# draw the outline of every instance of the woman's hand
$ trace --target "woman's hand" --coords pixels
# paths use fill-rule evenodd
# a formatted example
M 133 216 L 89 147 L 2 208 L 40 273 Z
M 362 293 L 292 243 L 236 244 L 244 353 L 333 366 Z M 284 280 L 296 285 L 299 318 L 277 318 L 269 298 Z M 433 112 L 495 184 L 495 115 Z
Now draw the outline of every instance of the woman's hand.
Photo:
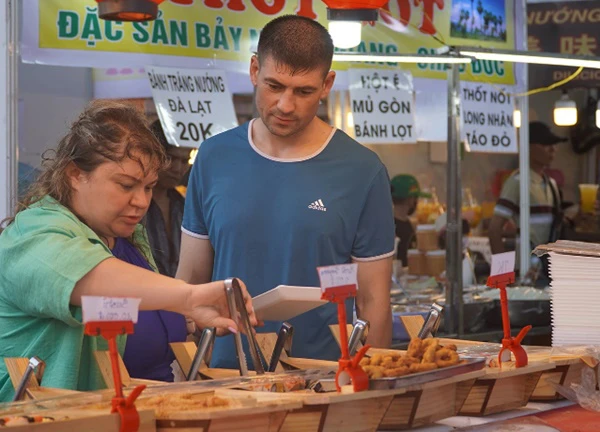
M 185 315 L 192 319 L 196 323 L 199 328 L 216 327 L 219 335 L 229 332 L 235 333 L 239 330 L 235 320 L 230 316 L 228 303 L 225 288 L 223 280 L 206 284 L 192 286 L 189 304 L 190 308 L 186 311 Z M 258 325 L 257 320 L 252 307 L 252 301 L 244 283 L 238 279 L 241 289 L 246 309 L 252 326 Z

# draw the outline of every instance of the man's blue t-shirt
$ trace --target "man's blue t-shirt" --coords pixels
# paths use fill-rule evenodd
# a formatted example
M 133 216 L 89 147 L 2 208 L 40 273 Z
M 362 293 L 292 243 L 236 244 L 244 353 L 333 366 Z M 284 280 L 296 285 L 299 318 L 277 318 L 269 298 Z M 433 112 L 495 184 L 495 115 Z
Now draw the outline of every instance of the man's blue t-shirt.
M 214 249 L 213 281 L 235 276 L 244 281 L 253 297 L 280 285 L 305 286 L 320 286 L 316 266 L 321 266 L 382 259 L 393 255 L 394 241 L 394 224 L 389 179 L 386 169 L 376 154 L 359 144 L 342 131 L 333 129 L 328 141 L 313 155 L 298 160 L 273 158 L 261 152 L 252 142 L 250 122 L 211 138 L 201 145 L 189 181 L 182 227 L 184 233 L 197 238 L 209 239 Z M 296 357 L 337 360 L 341 354 L 328 326 L 337 323 L 336 305 L 327 304 L 290 320 L 294 328 L 292 355 Z M 238 367 L 232 336 L 217 339 L 213 354 L 213 367 Z M 281 323 L 267 322 L 258 332 L 278 332 Z M 352 316 L 349 302 L 348 317 Z

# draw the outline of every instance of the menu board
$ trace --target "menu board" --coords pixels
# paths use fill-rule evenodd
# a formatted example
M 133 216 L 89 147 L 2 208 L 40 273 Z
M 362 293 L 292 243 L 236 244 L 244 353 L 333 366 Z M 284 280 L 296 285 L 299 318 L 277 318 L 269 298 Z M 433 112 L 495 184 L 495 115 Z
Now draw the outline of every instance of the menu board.
M 354 136 L 356 140 L 364 144 L 413 144 L 417 142 L 417 131 L 415 125 L 415 113 L 412 75 L 408 72 L 393 70 L 363 69 L 349 69 L 351 103 L 354 122 Z
M 211 69 L 196 70 L 147 66 L 146 72 L 151 85 L 154 102 L 168 142 L 175 146 L 197 148 L 203 141 L 212 136 L 238 126 L 232 99 L 224 71 Z
M 468 151 L 475 152 L 498 153 L 518 153 L 516 130 L 513 119 L 514 109 L 514 97 L 502 88 L 486 84 L 465 82 L 461 82 L 460 94 L 461 104 L 462 138 Z

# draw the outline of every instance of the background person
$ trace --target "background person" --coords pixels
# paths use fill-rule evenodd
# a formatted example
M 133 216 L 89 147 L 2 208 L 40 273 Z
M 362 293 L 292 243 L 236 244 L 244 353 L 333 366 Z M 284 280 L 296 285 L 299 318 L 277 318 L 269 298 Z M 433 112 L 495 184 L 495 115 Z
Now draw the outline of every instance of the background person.
M 415 212 L 417 208 L 419 198 L 429 198 L 432 196 L 421 191 L 418 181 L 414 176 L 406 174 L 402 174 L 394 177 L 391 181 L 391 192 L 394 210 L 395 235 L 399 240 L 397 250 L 396 259 L 400 260 L 404 267 L 408 265 L 407 251 L 416 247 L 416 234 L 410 218 Z
M 554 135 L 546 124 L 537 121 L 529 123 L 530 153 L 530 237 L 532 249 L 541 244 L 555 241 L 558 237 L 564 217 L 562 211 L 562 204 L 558 187 L 555 181 L 549 176 L 545 172 L 551 165 L 555 157 L 557 144 L 568 139 Z M 500 197 L 497 202 L 489 228 L 490 246 L 494 254 L 505 252 L 503 239 L 505 225 L 510 221 L 519 226 L 520 187 L 519 182 L 519 173 L 517 169 L 504 183 Z
M 181 229 L 185 199 L 176 189 L 180 184 L 189 167 L 189 161 L 191 149 L 172 145 L 168 143 L 159 119 L 151 124 L 151 130 L 165 150 L 169 163 L 168 167 L 159 173 L 157 183 L 153 190 L 152 200 L 148 209 L 144 224 L 146 228 L 153 255 L 160 273 L 172 277 L 176 274 L 179 258 L 181 239 Z

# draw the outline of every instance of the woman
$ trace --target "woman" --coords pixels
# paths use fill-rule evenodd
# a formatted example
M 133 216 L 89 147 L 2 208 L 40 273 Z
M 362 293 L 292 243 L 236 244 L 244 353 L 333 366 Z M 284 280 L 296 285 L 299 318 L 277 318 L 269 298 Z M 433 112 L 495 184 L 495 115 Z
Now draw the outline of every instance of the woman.
M 44 170 L 0 236 L 0 357 L 29 357 L 36 355 L 46 362 L 43 384 L 49 387 L 83 390 L 104 388 L 93 354 L 94 350 L 104 350 L 108 347 L 102 338 L 84 336 L 80 304 L 82 296 L 141 297 L 140 310 L 180 314 L 193 320 L 200 327 L 215 327 L 237 331 L 235 322 L 229 318 L 222 280 L 196 286 L 155 273 L 145 233 L 139 223 L 148 208 L 159 173 L 167 164 L 164 152 L 136 109 L 115 103 L 96 101 L 89 105 L 58 145 L 55 158 L 45 161 Z M 146 337 L 135 345 L 136 352 L 125 347 L 125 337 L 119 339 L 119 348 L 125 359 L 157 357 L 163 368 L 168 362 L 166 341 L 172 334 L 185 331 L 185 319 L 181 316 L 173 314 L 159 324 L 163 327 L 161 335 L 146 331 L 142 316 L 136 326 L 137 335 L 129 338 Z M 14 393 L 4 364 L 0 361 L 0 401 L 9 400 Z M 156 345 L 146 348 L 143 343 L 152 344 L 156 338 L 161 340 L 163 352 L 155 352 Z M 256 322 L 245 286 L 243 292 L 252 321 Z

